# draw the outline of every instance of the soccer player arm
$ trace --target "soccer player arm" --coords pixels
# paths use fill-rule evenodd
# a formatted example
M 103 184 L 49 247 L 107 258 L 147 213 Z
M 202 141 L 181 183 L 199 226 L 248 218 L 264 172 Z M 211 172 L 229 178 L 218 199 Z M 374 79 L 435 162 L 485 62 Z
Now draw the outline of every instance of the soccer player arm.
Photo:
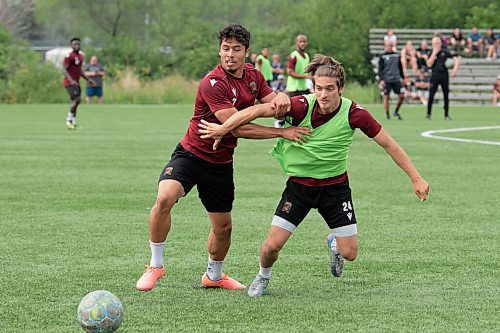
M 233 108 L 220 110 L 215 113 L 216 117 L 223 125 L 208 122 L 202 119 L 199 125 L 200 129 L 199 132 L 203 134 L 201 138 L 217 138 L 221 137 L 243 125 L 248 123 L 257 118 L 262 117 L 273 117 L 275 113 L 270 103 L 265 103 L 252 106 L 243 110 L 239 111 Z
M 421 201 L 426 200 L 429 192 L 429 185 L 421 176 L 402 147 L 382 128 L 377 135 L 372 138 L 378 144 L 385 149 L 388 154 L 393 160 L 409 177 L 412 183 L 413 187 L 415 193 Z
M 289 61 L 287 65 L 287 70 L 286 68 L 287 75 L 298 79 L 307 79 L 312 77 L 308 74 L 301 74 L 295 71 L 296 61 L 297 61 L 295 57 L 292 55 L 289 59 Z

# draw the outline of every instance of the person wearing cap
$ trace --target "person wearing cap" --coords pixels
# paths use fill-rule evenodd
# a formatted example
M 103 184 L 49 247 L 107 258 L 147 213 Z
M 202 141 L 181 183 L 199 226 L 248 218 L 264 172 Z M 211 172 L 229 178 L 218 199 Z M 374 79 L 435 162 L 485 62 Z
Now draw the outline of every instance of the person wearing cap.
M 279 74 L 276 81 L 273 81 L 273 83 L 272 87 L 275 92 L 284 92 L 286 89 L 285 77 L 283 74 Z

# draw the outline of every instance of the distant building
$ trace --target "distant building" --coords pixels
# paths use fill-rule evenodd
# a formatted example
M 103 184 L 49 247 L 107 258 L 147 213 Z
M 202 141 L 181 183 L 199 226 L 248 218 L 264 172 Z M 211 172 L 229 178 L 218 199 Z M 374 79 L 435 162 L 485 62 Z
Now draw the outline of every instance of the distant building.
M 46 52 L 45 53 L 45 61 L 48 62 L 52 63 L 57 67 L 62 69 L 62 63 L 64 58 L 71 52 L 72 52 L 72 48 L 68 47 L 57 47 L 59 48 L 54 48 Z M 81 50 L 80 53 L 84 54 Z

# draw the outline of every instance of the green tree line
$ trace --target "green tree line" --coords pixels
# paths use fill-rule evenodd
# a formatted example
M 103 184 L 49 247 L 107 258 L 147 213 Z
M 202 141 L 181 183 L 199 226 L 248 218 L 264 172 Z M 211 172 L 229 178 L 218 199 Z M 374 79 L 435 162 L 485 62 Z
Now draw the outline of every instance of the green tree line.
M 288 55 L 294 47 L 294 38 L 299 32 L 309 36 L 309 54 L 324 53 L 334 57 L 343 63 L 350 81 L 367 84 L 373 80 L 368 44 L 369 28 L 445 28 L 477 26 L 481 28 L 498 25 L 499 2 L 492 0 L 405 0 L 393 2 L 382 0 L 258 0 L 254 1 L 242 0 L 93 0 L 81 1 L 59 0 L 26 0 L 35 3 L 33 15 L 36 30 L 43 26 L 45 37 L 68 41 L 73 36 L 81 36 L 86 54 L 97 54 L 106 66 L 110 77 L 122 72 L 124 68 L 131 68 L 143 80 L 159 79 L 174 74 L 195 80 L 218 63 L 218 46 L 215 33 L 226 24 L 237 23 L 244 25 L 253 35 L 251 50 L 258 53 L 262 47 L 269 47 L 272 53 L 280 53 L 284 64 Z M 32 57 L 26 51 L 12 58 L 13 62 Z M 16 64 L 5 63 L 0 66 L 16 68 Z M 5 76 L 0 71 L 0 80 L 6 80 Z

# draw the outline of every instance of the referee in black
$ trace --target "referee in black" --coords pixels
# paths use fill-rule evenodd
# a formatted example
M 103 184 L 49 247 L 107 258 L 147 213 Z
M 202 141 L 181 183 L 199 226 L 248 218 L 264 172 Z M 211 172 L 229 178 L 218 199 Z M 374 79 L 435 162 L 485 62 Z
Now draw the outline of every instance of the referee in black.
M 384 92 L 384 96 L 383 101 L 387 119 L 390 120 L 389 103 L 390 91 L 392 90 L 398 95 L 398 99 L 394 114 L 394 116 L 400 120 L 403 120 L 399 113 L 399 109 L 404 99 L 404 95 L 403 80 L 404 76 L 400 54 L 393 51 L 393 45 L 390 43 L 385 43 L 385 53 L 380 56 L 378 68 L 378 73 L 380 81 L 380 85 Z
M 432 70 L 430 90 L 428 99 L 426 119 L 431 120 L 431 115 L 434 96 L 438 88 L 438 85 L 441 85 L 444 101 L 444 114 L 445 120 L 452 120 L 449 116 L 449 76 L 448 69 L 446 65 L 446 59 L 453 59 L 453 67 L 450 74 L 452 78 L 455 77 L 460 61 L 459 57 L 451 54 L 448 50 L 442 48 L 442 40 L 438 37 L 434 37 L 432 40 L 432 52 L 427 61 L 427 66 Z

